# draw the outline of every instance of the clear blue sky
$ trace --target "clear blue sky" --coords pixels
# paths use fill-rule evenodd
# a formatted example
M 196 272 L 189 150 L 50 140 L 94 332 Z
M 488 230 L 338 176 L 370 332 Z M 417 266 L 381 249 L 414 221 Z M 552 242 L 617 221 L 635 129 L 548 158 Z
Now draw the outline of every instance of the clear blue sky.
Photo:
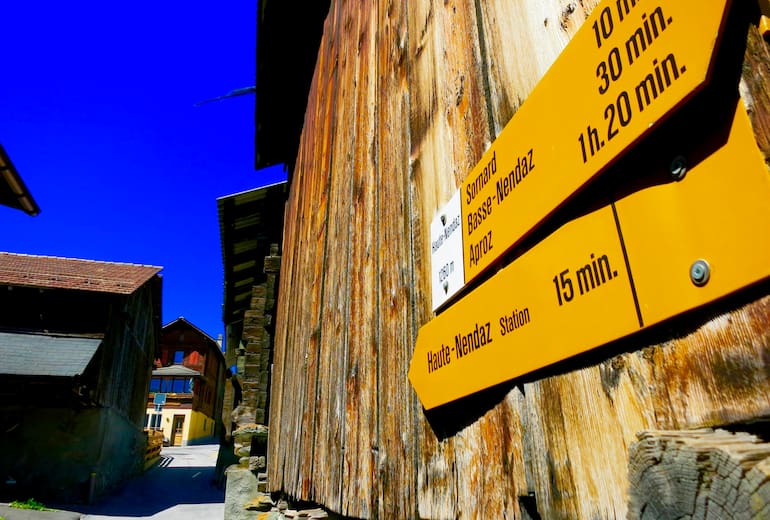
M 125 3 L 86 1 L 61 2 L 32 0 L 3 2 L 0 65 L 0 140 L 42 211 L 36 218 L 0 205 L 0 251 L 163 266 L 163 324 L 182 316 L 215 338 L 222 332 L 223 273 L 216 198 L 285 179 L 282 165 L 259 171 L 254 170 L 254 93 L 194 107 L 195 103 L 255 84 L 256 0 L 218 2 L 141 0 Z

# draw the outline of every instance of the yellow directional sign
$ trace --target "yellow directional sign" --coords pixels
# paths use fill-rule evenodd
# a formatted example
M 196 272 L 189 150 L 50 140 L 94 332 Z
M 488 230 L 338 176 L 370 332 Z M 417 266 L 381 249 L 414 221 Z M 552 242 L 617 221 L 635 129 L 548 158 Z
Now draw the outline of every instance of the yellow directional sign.
M 606 208 L 588 217 L 573 221 L 425 325 L 420 329 L 408 376 L 424 407 L 429 409 L 547 365 L 638 328 L 633 299 L 611 208 Z
M 727 11 L 728 0 L 606 0 L 595 8 L 590 16 L 460 187 L 463 223 L 463 248 L 465 283 L 469 282 L 526 235 L 623 152 L 654 128 L 658 123 L 708 81 L 714 49 Z
M 408 376 L 426 410 L 576 355 L 712 301 L 770 276 L 770 177 L 756 145 L 746 111 L 739 102 L 726 143 L 686 173 L 686 178 L 642 189 L 607 206 L 569 222 L 420 329 Z
M 756 144 L 754 134 L 742 101 L 739 101 L 727 144 L 686 174 L 685 180 L 640 191 L 616 202 L 619 225 L 626 241 L 626 248 L 635 283 L 639 308 L 645 326 L 654 324 L 723 296 L 770 275 L 770 176 Z M 708 282 L 697 287 L 687 275 L 696 260 L 706 261 L 710 275 Z

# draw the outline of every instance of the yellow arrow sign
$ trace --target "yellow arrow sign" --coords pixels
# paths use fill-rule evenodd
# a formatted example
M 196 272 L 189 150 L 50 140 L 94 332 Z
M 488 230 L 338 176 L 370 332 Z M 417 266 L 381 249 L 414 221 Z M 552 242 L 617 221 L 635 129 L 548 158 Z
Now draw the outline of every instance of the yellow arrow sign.
M 465 283 L 469 282 L 531 231 L 563 203 L 707 82 L 714 50 L 727 10 L 728 0 L 659 0 L 651 2 L 636 0 L 604 0 L 593 12 L 460 187 L 463 223 L 463 248 Z
M 430 409 L 573 356 L 685 312 L 770 276 L 770 179 L 758 149 L 743 104 L 738 104 L 726 143 L 690 170 L 682 181 L 655 185 L 632 194 L 616 202 L 568 223 L 420 329 L 408 376 L 424 407 Z M 694 276 L 708 274 L 705 285 Z

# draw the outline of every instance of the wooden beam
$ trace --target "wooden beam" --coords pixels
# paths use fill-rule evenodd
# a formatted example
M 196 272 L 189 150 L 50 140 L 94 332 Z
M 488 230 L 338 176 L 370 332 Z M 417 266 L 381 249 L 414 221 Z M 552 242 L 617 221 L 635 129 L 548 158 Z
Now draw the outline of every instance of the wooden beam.
M 732 433 L 719 429 L 700 429 L 698 430 L 646 431 L 638 434 L 638 442 L 632 444 L 629 451 L 629 520 L 697 518 L 706 520 L 766 518 L 770 508 L 770 443 L 764 443 L 755 436 L 744 432 Z

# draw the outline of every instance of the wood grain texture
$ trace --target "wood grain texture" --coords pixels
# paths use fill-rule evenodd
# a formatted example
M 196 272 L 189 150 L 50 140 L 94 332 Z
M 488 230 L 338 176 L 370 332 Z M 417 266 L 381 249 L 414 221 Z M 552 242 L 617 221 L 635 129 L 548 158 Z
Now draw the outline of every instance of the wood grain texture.
M 455 463 L 458 476 L 458 485 L 465 489 L 458 493 L 458 506 L 461 518 L 518 518 L 519 510 L 519 497 L 527 495 L 527 487 L 524 464 L 522 416 L 525 398 L 517 388 L 508 393 L 501 403 L 487 412 L 457 435 L 455 446 Z M 479 493 L 478 489 L 483 489 L 484 493 Z
M 636 392 L 629 372 L 619 372 L 622 361 L 613 359 L 599 365 L 547 378 L 525 385 L 528 419 L 526 434 L 531 467 L 529 473 L 534 480 L 529 487 L 535 490 L 538 510 L 544 518 L 621 518 L 625 516 L 626 499 L 625 495 L 627 444 L 633 440 L 635 432 L 650 427 L 650 417 L 644 414 L 644 406 Z
M 723 430 L 702 429 L 686 431 L 648 431 L 640 432 L 638 441 L 632 444 L 629 451 L 629 466 L 630 494 L 628 519 L 632 520 L 688 518 L 710 520 L 732 519 L 737 520 L 764 518 L 770 513 L 770 444 L 761 442 L 756 436 L 741 432 L 733 433 Z
M 759 417 L 768 417 L 767 374 L 767 354 L 770 350 L 767 329 L 770 298 L 763 298 L 703 321 L 689 334 L 630 353 L 618 355 L 596 365 L 539 380 L 525 386 L 529 419 L 526 435 L 534 482 L 530 487 L 537 490 L 537 507 L 543 517 L 564 518 L 608 518 L 625 516 L 627 481 L 622 465 L 627 456 L 627 446 L 634 442 L 636 433 L 650 428 L 697 428 L 751 421 Z
M 353 1 L 337 2 L 338 17 L 336 39 L 339 45 L 337 86 L 333 93 L 336 107 L 332 115 L 333 135 L 330 152 L 331 161 L 329 173 L 329 212 L 323 264 L 324 281 L 321 298 L 317 393 L 315 403 L 315 429 L 312 460 L 315 491 L 332 510 L 341 511 L 343 443 L 345 424 L 345 375 L 350 337 L 350 309 L 351 287 L 356 281 L 351 278 L 351 199 L 353 191 L 353 154 L 356 124 L 356 94 L 357 34 L 360 12 Z
M 375 57 L 377 9 L 375 0 L 361 3 L 349 2 L 356 6 L 357 24 L 350 40 L 356 44 L 355 65 L 355 105 L 354 144 L 352 148 L 351 191 L 348 205 L 350 212 L 350 260 L 349 317 L 347 322 L 358 324 L 350 328 L 347 346 L 345 376 L 342 459 L 342 502 L 340 511 L 345 515 L 360 518 L 372 517 L 377 491 L 374 486 L 376 463 L 372 448 L 377 442 L 377 393 L 378 310 L 377 299 L 371 296 L 377 286 L 378 234 L 381 227 L 377 219 L 378 189 L 374 188 L 381 184 L 375 161 L 377 70 Z M 343 485 L 347 482 L 357 485 Z
M 285 342 L 276 340 L 274 361 L 280 359 L 280 377 L 274 377 L 272 406 L 280 406 L 280 415 L 276 408 L 271 408 L 271 447 L 268 484 L 271 489 L 280 489 L 292 496 L 309 498 L 312 491 L 313 477 L 313 445 L 317 396 L 316 386 L 320 343 L 320 306 L 321 290 L 325 279 L 323 265 L 326 237 L 330 158 L 329 150 L 332 133 L 333 94 L 336 81 L 336 18 L 333 10 L 327 18 L 307 107 L 304 129 L 286 214 L 294 239 L 292 243 L 284 242 L 282 265 L 290 267 L 282 274 L 276 325 L 276 337 L 286 337 Z M 275 405 L 276 395 L 281 395 L 280 403 Z
M 425 237 L 429 235 L 430 222 L 443 201 L 447 200 L 459 182 L 451 173 L 450 151 L 443 140 L 446 130 L 445 112 L 439 105 L 438 83 L 444 84 L 447 80 L 435 70 L 440 64 L 440 53 L 435 42 L 438 4 L 430 0 L 410 2 L 408 16 L 408 45 L 410 108 L 410 190 L 411 208 L 410 235 L 413 245 L 413 271 L 411 275 L 413 281 L 415 320 L 417 329 L 431 317 L 430 306 L 431 293 L 429 284 L 430 250 Z M 419 518 L 454 518 L 456 514 L 453 499 L 454 490 L 452 441 L 438 442 L 423 414 L 419 414 L 417 429 L 417 503 Z
M 588 0 L 577 2 L 566 0 L 491 0 L 484 2 L 479 2 L 484 39 L 483 44 L 486 51 L 484 58 L 489 77 L 491 104 L 493 115 L 495 136 L 501 131 L 550 67 L 589 14 L 599 0 Z
M 288 435 L 288 429 L 284 421 L 289 415 L 289 409 L 284 413 L 284 400 L 288 397 L 285 375 L 287 371 L 286 362 L 286 347 L 288 332 L 285 327 L 276 327 L 274 332 L 273 349 L 273 363 L 271 375 L 272 384 L 270 389 L 272 393 L 269 404 L 269 417 L 277 418 L 269 421 L 272 434 L 268 436 L 267 458 L 275 462 L 272 466 L 267 467 L 269 485 L 277 489 L 285 488 L 284 474 L 285 464 L 285 454 L 280 441 L 284 435 Z M 289 297 L 295 273 L 294 269 L 295 265 L 292 257 L 282 262 L 282 266 L 286 268 L 286 272 L 281 274 L 278 280 L 276 310 L 277 316 L 285 313 L 285 300 Z M 285 218 L 284 222 L 283 239 L 284 243 L 295 243 L 297 230 L 297 221 Z M 234 391 L 229 379 L 225 387 L 225 402 L 232 402 Z M 229 437 L 229 413 L 225 410 L 222 415 Z M 293 197 L 297 195 L 288 194 L 287 207 L 295 204 Z
M 770 315 L 770 299 L 763 298 L 744 306 L 724 312 L 703 323 L 697 330 L 681 338 L 674 339 L 649 351 L 647 357 L 651 395 L 659 413 L 656 419 L 659 428 L 674 429 L 721 425 L 748 421 L 755 417 L 770 417 L 770 388 L 767 384 L 767 377 L 770 370 L 768 355 L 770 351 L 770 333 L 767 328 Z
M 754 128 L 757 143 L 765 158 L 766 163 L 770 164 L 770 46 L 767 41 L 759 32 L 757 25 L 754 23 L 749 25 L 746 41 L 746 48 L 741 88 L 742 97 L 745 104 Z M 755 10 L 752 14 L 754 20 L 758 20 L 759 15 Z
M 377 464 L 377 518 L 417 518 L 416 479 L 416 459 L 419 448 L 416 444 L 416 420 L 421 411 L 407 379 L 407 372 L 416 335 L 413 282 L 414 273 L 411 234 L 412 201 L 410 195 L 409 101 L 407 47 L 407 17 L 409 12 L 406 0 L 380 0 L 378 7 L 377 65 L 378 81 L 376 154 L 379 179 L 377 221 L 386 224 L 379 226 L 377 238 L 378 267 L 376 293 L 378 305 L 377 326 L 379 341 L 377 357 L 378 377 L 377 405 L 378 413 L 378 440 L 372 448 Z
M 624 518 L 629 508 L 628 451 L 641 430 L 709 428 L 770 418 L 770 287 L 765 283 L 683 318 L 493 390 L 438 415 L 423 411 L 406 376 L 418 329 L 431 318 L 429 223 L 522 103 L 598 2 L 555 0 L 475 1 L 383 0 L 357 3 L 334 1 L 325 28 L 287 209 L 277 323 L 268 486 L 355 518 L 528 518 L 535 509 L 542 518 L 569 519 Z M 767 69 L 769 44 L 749 25 L 740 91 L 752 119 L 760 149 L 769 157 Z
M 431 316 L 429 225 L 439 208 L 445 204 L 490 143 L 486 102 L 477 29 L 475 4 L 471 1 L 440 2 L 410 2 L 409 18 L 410 100 L 410 118 L 413 216 L 412 225 L 417 313 L 417 326 L 423 325 Z M 462 463 L 472 465 L 480 445 L 477 432 L 467 432 L 457 439 L 439 440 L 429 424 L 423 420 L 420 430 L 420 459 L 418 469 L 418 491 L 419 515 L 428 518 L 464 518 L 474 507 L 478 494 L 472 484 L 477 476 L 456 465 L 454 442 L 460 442 L 474 451 L 462 452 Z

